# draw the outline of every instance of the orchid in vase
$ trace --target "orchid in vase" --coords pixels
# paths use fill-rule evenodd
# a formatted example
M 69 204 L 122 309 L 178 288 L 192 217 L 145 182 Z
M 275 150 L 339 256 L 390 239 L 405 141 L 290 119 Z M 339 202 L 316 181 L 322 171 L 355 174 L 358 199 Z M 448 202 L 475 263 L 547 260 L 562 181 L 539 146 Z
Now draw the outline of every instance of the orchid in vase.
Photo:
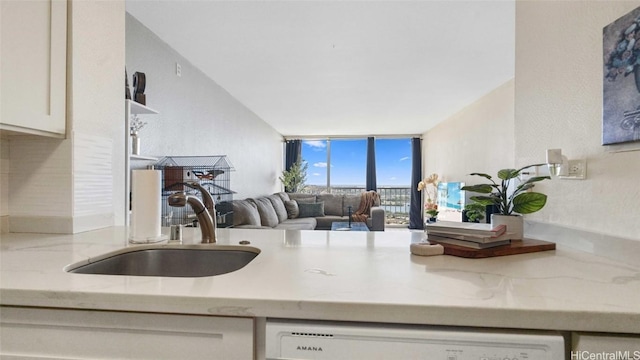
M 434 221 L 438 214 L 438 207 L 436 201 L 437 199 L 438 175 L 434 173 L 424 179 L 418 183 L 417 188 L 418 191 L 424 191 L 425 197 L 424 210 L 430 221 Z

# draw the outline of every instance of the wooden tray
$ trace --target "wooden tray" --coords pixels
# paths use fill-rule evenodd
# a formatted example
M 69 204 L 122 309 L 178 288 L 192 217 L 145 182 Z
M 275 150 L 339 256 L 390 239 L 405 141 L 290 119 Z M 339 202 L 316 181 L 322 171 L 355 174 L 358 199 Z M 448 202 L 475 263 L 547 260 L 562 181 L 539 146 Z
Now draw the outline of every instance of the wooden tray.
M 510 244 L 484 249 L 476 249 L 450 244 L 438 243 L 444 247 L 444 254 L 449 255 L 467 258 L 483 258 L 510 255 L 537 252 L 557 249 L 555 243 L 540 240 L 526 239 L 522 240 L 512 240 Z

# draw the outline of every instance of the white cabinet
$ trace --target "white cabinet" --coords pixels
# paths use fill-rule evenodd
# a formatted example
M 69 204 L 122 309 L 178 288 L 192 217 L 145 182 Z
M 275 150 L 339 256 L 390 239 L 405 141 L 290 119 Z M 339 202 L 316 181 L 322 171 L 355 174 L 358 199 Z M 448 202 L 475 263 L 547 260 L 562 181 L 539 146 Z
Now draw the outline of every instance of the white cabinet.
M 66 125 L 66 71 L 67 31 L 67 0 L 34 0 L 30 1 L 0 0 L 1 50 L 2 57 L 0 76 L 1 89 L 0 94 L 0 129 L 22 133 L 60 137 L 64 137 Z
M 132 141 L 130 131 L 131 122 L 134 115 L 156 115 L 158 112 L 146 106 L 131 100 L 125 100 L 126 111 L 125 112 L 126 116 L 125 123 L 125 170 L 125 192 L 126 196 L 125 205 L 125 225 L 128 226 L 130 221 L 129 213 L 130 209 L 131 171 L 131 161 L 148 161 L 155 162 L 159 159 L 152 157 L 132 154 Z
M 627 354 L 629 357 L 614 357 L 617 359 L 640 359 L 640 336 L 636 335 L 597 334 L 587 333 L 572 333 L 572 351 L 576 354 L 574 358 L 579 358 L 590 359 L 589 354 L 601 353 L 620 354 Z
M 224 359 L 254 359 L 253 319 L 225 317 L 135 313 L 81 310 L 67 310 L 2 307 L 2 316 L 0 322 L 0 337 L 2 344 L 0 348 L 0 358 L 23 359 Z

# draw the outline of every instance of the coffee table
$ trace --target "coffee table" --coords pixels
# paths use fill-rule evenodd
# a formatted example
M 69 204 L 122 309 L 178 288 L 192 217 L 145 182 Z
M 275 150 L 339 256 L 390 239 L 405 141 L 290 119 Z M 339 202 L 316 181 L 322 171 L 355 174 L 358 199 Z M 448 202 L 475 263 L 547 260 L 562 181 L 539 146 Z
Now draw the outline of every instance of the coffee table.
M 332 225 L 331 230 L 334 231 L 370 231 L 367 225 L 363 222 L 351 222 L 351 227 L 349 227 L 349 222 L 333 222 Z

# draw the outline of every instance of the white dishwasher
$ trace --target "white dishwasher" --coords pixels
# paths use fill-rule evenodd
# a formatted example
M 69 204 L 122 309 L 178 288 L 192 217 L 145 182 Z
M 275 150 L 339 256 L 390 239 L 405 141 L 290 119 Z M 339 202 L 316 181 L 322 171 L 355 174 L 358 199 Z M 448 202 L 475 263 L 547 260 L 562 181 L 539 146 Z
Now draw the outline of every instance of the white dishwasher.
M 556 333 L 515 332 L 470 329 L 463 328 L 415 326 L 396 326 L 384 324 L 362 324 L 276 320 L 268 320 L 266 326 L 266 358 L 270 360 L 283 359 L 346 359 L 350 360 L 365 359 L 394 359 L 457 360 L 564 360 L 566 351 L 564 337 Z

